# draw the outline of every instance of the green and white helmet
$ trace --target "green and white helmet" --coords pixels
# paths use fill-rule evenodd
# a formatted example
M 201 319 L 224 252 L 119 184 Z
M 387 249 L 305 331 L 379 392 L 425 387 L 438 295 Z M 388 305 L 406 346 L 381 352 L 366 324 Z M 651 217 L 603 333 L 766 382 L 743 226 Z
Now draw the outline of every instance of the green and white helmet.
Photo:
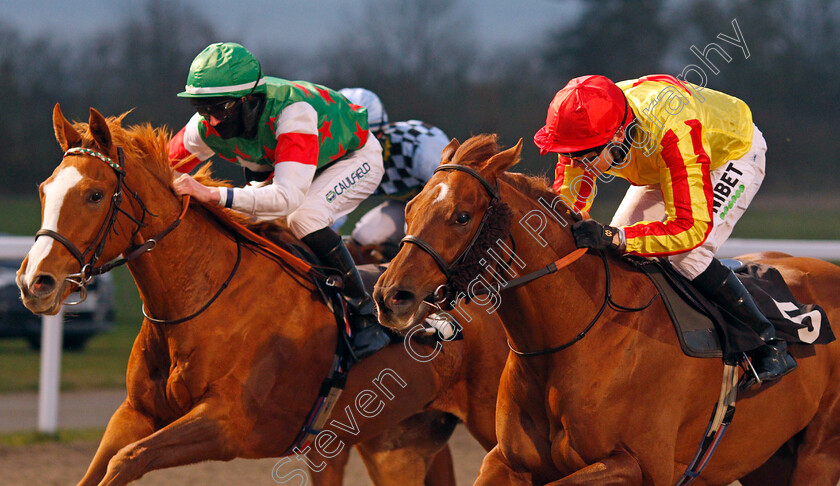
M 266 80 L 262 73 L 260 65 L 256 58 L 242 45 L 230 42 L 211 44 L 198 54 L 190 66 L 185 90 L 176 96 L 191 98 L 218 97 L 238 97 L 253 93 L 266 93 Z

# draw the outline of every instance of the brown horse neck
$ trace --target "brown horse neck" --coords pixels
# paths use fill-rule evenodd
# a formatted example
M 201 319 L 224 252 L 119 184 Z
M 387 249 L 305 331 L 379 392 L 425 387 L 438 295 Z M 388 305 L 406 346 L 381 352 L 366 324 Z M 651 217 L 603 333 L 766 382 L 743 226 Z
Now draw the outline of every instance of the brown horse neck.
M 591 251 L 563 269 L 502 294 L 500 312 L 513 348 L 525 352 L 540 351 L 570 343 L 595 319 L 604 302 L 607 282 L 604 261 L 599 253 Z M 514 215 L 511 225 L 511 233 L 516 243 L 516 254 L 525 262 L 525 269 L 516 269 L 520 276 L 535 271 L 573 252 L 576 248 L 569 229 L 572 222 L 567 218 L 562 219 L 566 224 L 559 223 L 535 200 L 507 184 L 502 184 L 502 199 L 511 205 Z M 610 260 L 612 296 L 625 295 L 629 286 L 638 286 L 637 275 L 631 276 L 625 266 Z M 572 356 L 587 346 L 581 346 L 581 341 L 599 339 L 596 335 L 601 333 L 611 311 L 607 308 L 584 339 L 559 352 Z M 542 211 L 549 223 L 537 236 L 521 222 L 524 216 L 535 209 Z M 611 326 L 609 333 L 623 333 Z M 548 245 L 542 246 L 540 238 Z
M 176 228 L 156 243 L 152 250 L 129 262 L 128 266 L 136 283 L 145 307 L 153 317 L 171 319 L 187 316 L 213 295 L 228 276 L 235 261 L 237 252 L 235 243 L 218 224 L 210 221 L 201 209 L 197 208 L 199 203 L 193 202 Z M 132 178 L 141 168 L 133 167 L 127 170 L 127 182 L 137 193 L 150 213 L 145 215 L 145 226 L 139 230 L 132 244 L 138 245 L 159 234 L 175 222 L 182 211 L 182 199 L 176 196 L 169 187 L 148 175 Z M 128 196 L 135 218 L 142 217 L 140 206 L 133 198 Z M 128 223 L 128 227 L 133 228 L 134 223 Z

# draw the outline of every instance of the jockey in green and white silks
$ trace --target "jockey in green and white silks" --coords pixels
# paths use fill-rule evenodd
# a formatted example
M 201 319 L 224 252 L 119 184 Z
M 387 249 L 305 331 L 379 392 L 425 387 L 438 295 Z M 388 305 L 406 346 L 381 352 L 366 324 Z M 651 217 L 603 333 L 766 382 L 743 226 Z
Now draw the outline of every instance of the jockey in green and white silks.
M 369 135 L 366 109 L 359 107 L 352 108 L 343 97 L 330 89 L 304 81 L 288 81 L 263 75 L 254 89 L 254 79 L 258 70 L 251 77 L 236 94 L 264 93 L 264 103 L 252 136 L 229 136 L 228 132 L 235 123 L 224 121 L 214 127 L 207 116 L 196 113 L 173 139 L 170 146 L 170 160 L 177 161 L 193 153 L 197 158 L 178 169 L 182 172 L 189 172 L 199 163 L 214 155 L 244 167 L 250 179 L 265 183 L 221 191 L 222 205 L 262 219 L 273 219 L 288 215 L 292 231 L 300 238 L 331 223 L 333 219 L 350 212 L 376 188 L 381 178 L 381 150 L 376 142 L 366 148 Z M 320 208 L 319 221 L 299 221 L 293 214 L 304 202 L 310 190 L 316 170 L 322 171 L 347 154 L 364 148 L 372 157 L 359 167 L 361 172 L 347 170 L 330 189 L 336 197 L 327 190 L 318 201 L 307 201 L 311 207 L 314 203 Z M 205 64 L 194 70 L 186 91 L 179 96 L 194 98 L 226 95 L 227 86 L 209 88 L 199 84 L 207 77 L 202 75 L 213 67 Z M 368 193 L 355 198 L 338 198 L 346 190 L 359 184 L 371 187 Z
M 382 149 L 377 139 L 369 134 L 367 112 L 363 107 L 350 104 L 343 96 L 328 88 L 305 81 L 289 81 L 263 75 L 259 62 L 247 49 L 236 43 L 215 43 L 200 52 L 190 67 L 185 91 L 177 95 L 189 99 L 197 112 L 170 142 L 170 161 L 182 175 L 172 183 L 177 194 L 189 194 L 203 202 L 215 203 L 261 220 L 286 217 L 292 232 L 312 249 L 324 264 L 339 269 L 344 276 L 344 295 L 351 307 L 352 346 L 359 359 L 388 344 L 389 339 L 376 322 L 373 303 L 365 290 L 351 257 L 340 237 L 329 227 L 335 220 L 351 212 L 377 188 L 383 175 Z M 243 188 L 220 188 L 203 186 L 186 173 L 213 155 L 243 166 L 252 183 Z
M 366 109 L 356 106 L 352 107 L 333 91 L 322 86 L 305 81 L 289 81 L 267 76 L 263 77 L 266 96 L 266 102 L 258 123 L 266 128 L 258 129 L 253 139 L 225 138 L 210 125 L 207 119 L 196 113 L 179 135 L 184 135 L 206 145 L 197 147 L 196 155 L 210 155 L 214 153 L 224 159 L 241 165 L 263 180 L 270 177 L 276 163 L 294 161 L 322 169 L 346 154 L 364 146 L 369 136 Z M 281 161 L 276 158 L 278 145 L 287 160 Z M 313 121 L 316 128 L 316 133 L 308 133 L 312 127 Z
M 373 195 L 385 197 L 386 201 L 364 214 L 356 224 L 352 232 L 353 241 L 361 245 L 386 245 L 396 251 L 405 233 L 405 207 L 408 201 L 420 191 L 440 164 L 442 152 L 450 140 L 441 129 L 419 120 L 390 122 L 380 98 L 373 92 L 364 88 L 344 88 L 338 91 L 351 102 L 366 108 L 371 134 L 378 139 L 383 148 L 384 174 L 379 186 Z

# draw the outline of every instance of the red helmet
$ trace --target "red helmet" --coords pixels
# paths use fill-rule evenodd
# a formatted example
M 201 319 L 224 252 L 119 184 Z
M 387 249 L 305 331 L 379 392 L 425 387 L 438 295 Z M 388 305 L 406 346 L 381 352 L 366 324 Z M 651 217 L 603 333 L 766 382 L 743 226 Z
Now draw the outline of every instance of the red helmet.
M 564 153 L 580 152 L 592 148 L 606 145 L 620 128 L 626 124 L 630 114 L 626 99 L 620 88 L 608 78 L 598 75 L 588 75 L 571 79 L 568 84 L 555 95 L 548 109 L 546 121 L 546 125 L 535 134 L 534 141 L 543 155 L 549 152 Z

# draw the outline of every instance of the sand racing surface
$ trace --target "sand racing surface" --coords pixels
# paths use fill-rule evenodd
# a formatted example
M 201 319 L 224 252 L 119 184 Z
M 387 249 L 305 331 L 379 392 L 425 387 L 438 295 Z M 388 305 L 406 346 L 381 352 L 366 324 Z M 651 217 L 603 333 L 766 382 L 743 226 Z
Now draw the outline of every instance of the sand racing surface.
M 64 443 L 48 442 L 18 447 L 0 445 L 0 486 L 56 486 L 75 485 L 83 476 L 95 452 L 98 441 Z M 229 462 L 209 462 L 150 472 L 134 484 L 145 486 L 159 486 L 272 485 L 281 484 L 272 480 L 272 470 L 278 459 L 270 458 L 258 460 L 237 459 Z M 80 429 L 105 426 L 113 412 L 125 397 L 125 390 L 94 390 L 96 391 L 62 392 L 60 400 L 59 427 Z M 0 433 L 35 429 L 37 421 L 37 393 L 14 393 L 0 395 Z M 463 427 L 459 426 L 450 442 L 453 451 L 458 485 L 472 485 L 476 477 L 485 452 Z M 354 450 L 345 477 L 345 486 L 366 486 L 371 484 L 362 463 Z M 297 468 L 304 468 L 303 463 L 285 465 L 280 471 L 279 478 Z M 302 486 L 299 480 L 290 478 L 286 485 Z

